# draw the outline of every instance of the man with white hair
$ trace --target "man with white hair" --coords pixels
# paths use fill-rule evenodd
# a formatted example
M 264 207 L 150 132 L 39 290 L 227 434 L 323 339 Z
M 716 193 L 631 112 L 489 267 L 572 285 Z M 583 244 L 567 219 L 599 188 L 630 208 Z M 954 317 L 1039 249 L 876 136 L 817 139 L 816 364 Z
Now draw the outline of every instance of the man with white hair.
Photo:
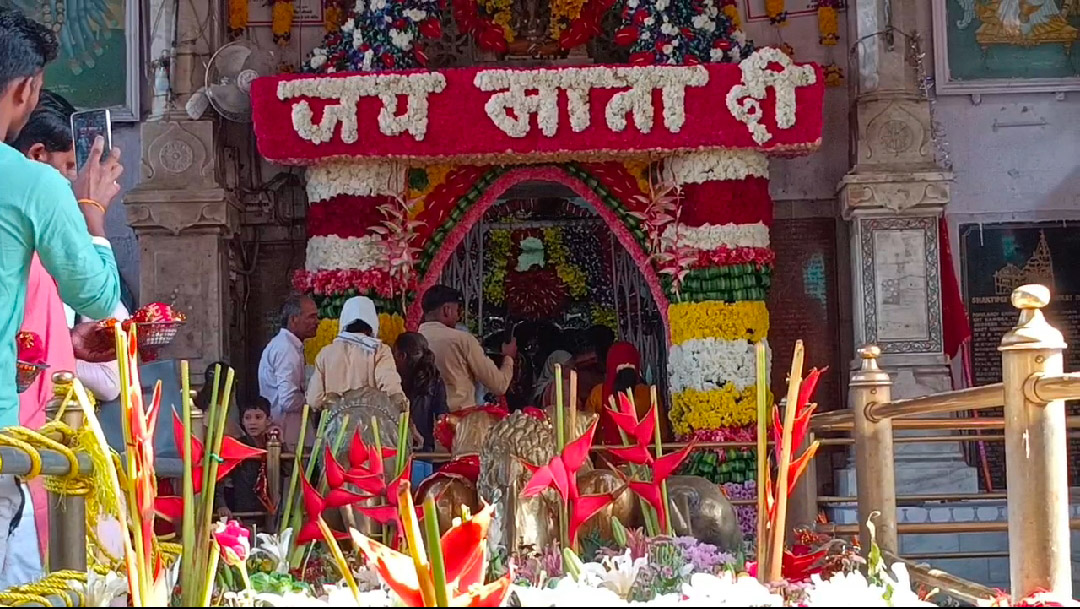
M 315 336 L 318 326 L 317 307 L 309 296 L 292 295 L 283 303 L 280 316 L 280 330 L 262 352 L 258 369 L 258 379 L 260 396 L 270 401 L 272 417 L 282 428 L 282 438 L 285 443 L 295 446 L 299 438 L 304 403 L 305 367 L 303 341 Z

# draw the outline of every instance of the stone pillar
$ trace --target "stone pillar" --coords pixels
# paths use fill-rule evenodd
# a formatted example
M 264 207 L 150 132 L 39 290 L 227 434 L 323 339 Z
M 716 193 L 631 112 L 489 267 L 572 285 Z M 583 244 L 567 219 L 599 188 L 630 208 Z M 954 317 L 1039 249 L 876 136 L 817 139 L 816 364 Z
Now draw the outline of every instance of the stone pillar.
M 939 220 L 949 201 L 952 175 L 938 166 L 933 155 L 930 108 L 921 91 L 912 42 L 898 33 L 888 34 L 890 26 L 901 32 L 916 32 L 916 0 L 853 0 L 848 13 L 850 40 L 858 40 L 858 69 L 851 81 L 856 102 L 851 127 L 855 132 L 852 169 L 842 180 L 838 189 L 843 217 L 851 222 L 855 348 L 871 343 L 881 348 L 880 367 L 893 376 L 893 399 L 916 397 L 951 389 L 951 376 L 943 346 L 941 306 Z M 899 495 L 977 492 L 976 471 L 964 464 L 958 443 L 896 444 L 896 482 Z M 842 495 L 854 495 L 854 470 L 850 467 L 840 471 L 837 491 Z
M 141 258 L 140 303 L 159 301 L 171 304 L 187 315 L 188 321 L 173 343 L 160 354 L 162 358 L 189 359 L 193 370 L 199 370 L 211 362 L 228 357 L 229 345 L 227 307 L 229 296 L 229 243 L 239 227 L 239 209 L 228 192 L 217 183 L 214 125 L 211 121 L 149 121 L 142 125 L 142 182 L 125 197 L 129 223 L 138 237 Z
M 205 31 L 207 24 L 222 21 L 210 18 L 212 12 L 220 12 L 220 2 L 181 3 L 174 13 L 167 11 L 163 20 L 175 19 L 176 28 L 161 26 L 151 45 L 157 60 L 163 53 L 170 57 L 169 76 L 170 91 L 166 101 L 156 100 L 154 115 L 141 125 L 142 154 L 141 183 L 125 197 L 129 222 L 138 237 L 141 257 L 140 302 L 168 302 L 187 314 L 189 321 L 161 358 L 189 359 L 193 370 L 229 355 L 227 304 L 229 297 L 229 244 L 239 227 L 239 207 L 220 182 L 218 133 L 214 120 L 190 120 L 183 107 L 204 82 L 205 64 L 221 39 L 220 31 Z

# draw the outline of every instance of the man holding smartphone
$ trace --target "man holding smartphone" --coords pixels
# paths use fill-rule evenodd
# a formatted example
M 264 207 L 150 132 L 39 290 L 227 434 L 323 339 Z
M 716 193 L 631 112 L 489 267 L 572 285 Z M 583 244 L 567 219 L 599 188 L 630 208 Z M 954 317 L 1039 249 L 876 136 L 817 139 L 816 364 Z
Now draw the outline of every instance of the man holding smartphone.
M 19 425 L 19 403 L 14 384 L 16 354 L 14 337 L 22 321 L 27 280 L 32 259 L 36 251 L 46 271 L 55 279 L 60 296 L 80 314 L 99 319 L 111 315 L 120 300 L 120 282 L 110 244 L 105 238 L 105 210 L 119 191 L 117 180 L 122 172 L 116 147 L 102 160 L 105 142 L 98 137 L 86 166 L 80 171 L 73 186 L 55 168 L 28 159 L 13 147 L 0 143 L 0 267 L 0 427 Z M 57 58 L 57 43 L 51 31 L 13 9 L 0 9 L 0 133 L 6 142 L 16 138 L 37 105 L 47 63 Z M 0 479 L 0 588 L 21 584 L 40 576 L 9 564 L 14 549 L 7 546 L 13 520 L 23 506 L 23 492 L 14 476 L 2 475 Z

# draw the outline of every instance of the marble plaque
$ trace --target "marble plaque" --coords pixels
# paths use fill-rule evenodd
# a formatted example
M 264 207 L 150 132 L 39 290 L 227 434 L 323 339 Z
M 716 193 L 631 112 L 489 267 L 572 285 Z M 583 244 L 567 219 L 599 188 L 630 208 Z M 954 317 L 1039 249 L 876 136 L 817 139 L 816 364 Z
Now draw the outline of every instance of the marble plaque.
M 927 296 L 927 270 L 923 256 L 926 246 L 925 235 L 920 229 L 907 230 L 879 231 L 874 234 L 875 282 L 877 317 L 877 335 L 879 340 L 926 340 L 929 336 L 929 314 L 926 308 Z
M 856 266 L 860 275 L 857 288 L 862 290 L 863 328 L 863 342 L 879 345 L 885 354 L 909 354 L 940 353 L 943 348 L 940 302 L 940 253 L 938 239 L 938 219 L 934 216 L 898 218 L 871 218 L 859 220 L 859 245 Z

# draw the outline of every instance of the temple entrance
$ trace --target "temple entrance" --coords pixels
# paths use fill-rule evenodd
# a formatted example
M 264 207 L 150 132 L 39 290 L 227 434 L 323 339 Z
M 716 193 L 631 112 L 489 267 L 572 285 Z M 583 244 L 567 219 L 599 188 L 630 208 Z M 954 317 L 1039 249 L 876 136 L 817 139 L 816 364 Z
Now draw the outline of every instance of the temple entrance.
M 565 185 L 548 181 L 529 181 L 515 185 L 502 194 L 468 232 L 442 270 L 440 282 L 461 290 L 466 300 L 465 325 L 482 340 L 486 350 L 494 356 L 510 332 L 517 338 L 521 352 L 516 380 L 506 399 L 512 409 L 536 404 L 535 396 L 547 357 L 557 349 L 578 353 L 588 349 L 589 329 L 598 326 L 609 328 L 617 340 L 631 342 L 641 355 L 643 380 L 651 384 L 666 385 L 665 337 L 663 319 L 647 283 L 634 260 L 591 204 Z

